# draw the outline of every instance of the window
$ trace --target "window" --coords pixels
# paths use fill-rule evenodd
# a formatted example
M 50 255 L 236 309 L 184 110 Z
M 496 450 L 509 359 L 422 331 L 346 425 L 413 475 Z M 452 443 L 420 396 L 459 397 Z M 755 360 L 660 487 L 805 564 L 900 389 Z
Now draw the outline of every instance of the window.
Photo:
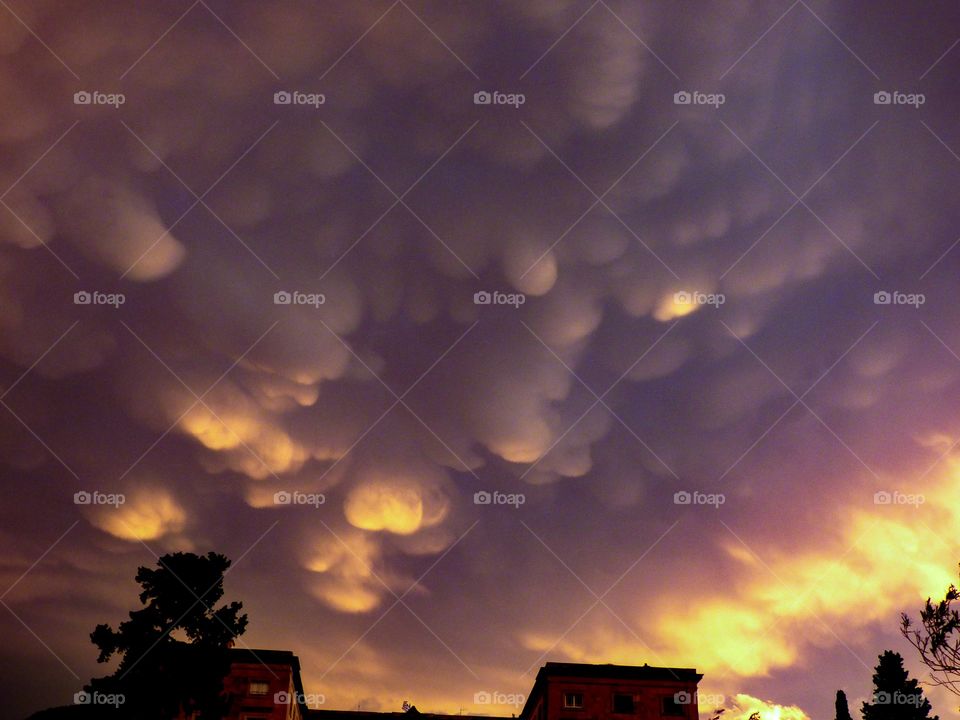
M 264 681 L 250 681 L 249 686 L 249 695 L 267 695 L 269 692 L 269 683 Z
M 633 696 L 629 694 L 620 694 L 618 693 L 613 695 L 613 713 L 630 714 L 634 713 L 634 703 Z
M 564 693 L 563 698 L 563 704 L 564 708 L 574 708 L 578 709 L 583 707 L 583 693 Z
M 667 696 L 662 698 L 662 710 L 661 714 L 665 716 L 682 717 L 686 714 L 682 700 L 687 693 L 676 693 L 675 695 Z

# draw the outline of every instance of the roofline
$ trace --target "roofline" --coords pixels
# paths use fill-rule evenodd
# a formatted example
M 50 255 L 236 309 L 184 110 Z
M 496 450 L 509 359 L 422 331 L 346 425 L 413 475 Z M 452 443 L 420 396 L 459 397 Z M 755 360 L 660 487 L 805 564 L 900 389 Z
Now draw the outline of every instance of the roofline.
M 379 717 L 394 716 L 398 716 L 411 717 L 404 711 L 347 710 L 340 710 L 328 708 L 311 708 L 309 712 L 311 716 L 318 716 L 324 714 L 328 714 L 347 715 L 357 717 L 375 715 Z M 470 714 L 456 715 L 442 713 L 418 712 L 414 717 L 437 718 L 452 718 L 457 717 L 470 718 L 474 720 L 481 720 L 484 718 L 492 718 L 496 720 L 514 720 L 509 716 L 487 715 L 474 715 Z

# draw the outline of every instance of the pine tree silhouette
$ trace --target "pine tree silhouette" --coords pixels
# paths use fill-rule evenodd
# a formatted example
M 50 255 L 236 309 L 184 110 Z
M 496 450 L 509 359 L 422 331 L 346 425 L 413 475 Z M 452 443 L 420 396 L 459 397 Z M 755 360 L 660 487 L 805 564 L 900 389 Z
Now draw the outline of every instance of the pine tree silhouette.
M 931 707 L 916 679 L 910 679 L 903 665 L 903 659 L 899 654 L 888 650 L 879 656 L 879 663 L 873 676 L 874 690 L 872 703 L 864 702 L 862 708 L 863 720 L 939 720 L 938 716 L 930 716 Z
M 847 698 L 843 690 L 837 690 L 835 705 L 836 709 L 836 716 L 835 720 L 852 720 L 852 718 L 849 711 Z

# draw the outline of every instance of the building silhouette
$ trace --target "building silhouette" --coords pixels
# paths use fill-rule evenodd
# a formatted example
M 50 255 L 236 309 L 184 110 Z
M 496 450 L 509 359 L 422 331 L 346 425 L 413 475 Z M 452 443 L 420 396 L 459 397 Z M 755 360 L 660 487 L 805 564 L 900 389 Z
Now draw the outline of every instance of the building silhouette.
M 702 675 L 689 668 L 548 662 L 540 668 L 517 720 L 698 720 L 697 687 Z M 420 712 L 415 706 L 404 703 L 404 712 L 389 712 L 316 709 L 316 700 L 321 696 L 305 693 L 300 673 L 299 658 L 291 651 L 231 648 L 230 653 L 231 668 L 222 685 L 228 705 L 224 720 L 451 720 L 457 716 Z M 99 720 L 114 716 L 95 706 L 77 704 L 41 711 L 30 716 L 29 720 Z M 471 720 L 505 720 L 503 715 L 471 715 Z M 485 693 L 478 693 L 478 703 L 490 702 Z
M 519 717 L 523 720 L 698 720 L 697 687 L 702 675 L 689 668 L 548 662 L 539 670 Z M 298 657 L 290 651 L 233 649 L 231 670 L 223 686 L 229 698 L 228 720 L 397 720 L 414 715 L 420 720 L 449 720 L 449 715 L 420 713 L 414 705 L 404 712 L 386 712 L 315 709 L 310 707 L 311 696 L 304 694 Z M 500 717 L 470 715 L 479 720 Z

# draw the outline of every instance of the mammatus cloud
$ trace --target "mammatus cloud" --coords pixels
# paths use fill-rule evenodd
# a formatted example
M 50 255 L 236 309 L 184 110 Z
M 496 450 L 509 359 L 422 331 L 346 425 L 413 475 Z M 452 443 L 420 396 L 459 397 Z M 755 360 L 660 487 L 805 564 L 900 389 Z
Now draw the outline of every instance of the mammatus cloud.
M 61 561 L 91 607 L 123 614 L 117 593 L 147 549 L 223 546 L 238 562 L 232 574 L 262 618 L 278 611 L 261 588 L 288 587 L 297 618 L 315 618 L 324 648 L 303 650 L 307 679 L 336 679 L 341 707 L 405 699 L 397 675 L 433 688 L 427 702 L 452 711 L 469 705 L 481 677 L 522 692 L 526 667 L 542 656 L 601 662 L 677 662 L 729 680 L 728 692 L 796 668 L 825 647 L 865 649 L 877 627 L 948 583 L 955 559 L 937 538 L 956 535 L 952 481 L 916 437 L 955 437 L 960 419 L 945 400 L 957 386 L 960 335 L 952 279 L 956 181 L 952 55 L 930 66 L 955 38 L 952 10 L 938 17 L 868 26 L 844 8 L 776 8 L 746 0 L 679 13 L 668 4 L 550 2 L 351 4 L 245 2 L 172 8 L 89 1 L 65 8 L 53 2 L 10 4 L 0 30 L 0 360 L 0 456 L 13 491 L 1 496 L 9 585 L 79 516 L 77 547 Z M 84 638 L 87 626 L 62 627 L 69 588 L 42 564 L 14 589 L 14 610 L 42 598 L 27 623 Z M 607 586 L 643 555 L 622 581 L 627 600 L 611 601 L 623 623 L 598 609 L 560 638 L 583 611 L 576 593 Z M 874 105 L 873 92 L 928 69 L 923 109 Z M 670 499 L 680 489 L 725 493 L 724 508 L 678 508 Z M 77 508 L 69 499 L 81 488 L 126 495 L 125 504 Z M 473 503 L 474 492 L 525 493 L 523 509 Z M 874 492 L 924 493 L 923 507 L 873 504 Z M 925 294 L 922 307 L 875 304 L 877 291 Z M 263 642 L 304 638 L 281 618 L 271 618 Z M 518 106 L 474 104 L 477 91 L 524 95 Z M 674 102 L 676 92 L 723 93 L 718 107 Z M 317 105 L 274 103 L 277 92 L 323 94 Z M 438 678 L 433 651 L 414 658 L 423 630 L 447 665 Z M 392 604 L 409 624 L 390 618 L 364 634 Z
M 187 522 L 187 513 L 170 494 L 161 489 L 153 489 L 141 486 L 133 490 L 129 498 L 124 495 L 124 502 L 117 506 L 105 505 L 94 512 L 91 521 L 96 527 L 118 538 L 134 542 L 142 540 L 150 541 L 183 531 Z
M 64 201 L 65 225 L 69 225 L 69 233 L 73 234 L 78 248 L 96 261 L 122 274 L 129 272 L 131 279 L 141 281 L 152 281 L 166 276 L 177 267 L 184 258 L 186 248 L 171 235 L 148 200 L 125 187 L 123 182 L 111 182 L 96 177 L 84 179 Z
M 378 606 L 382 590 L 377 581 L 372 567 L 380 560 L 379 546 L 363 533 L 350 533 L 347 539 L 332 537 L 318 540 L 316 548 L 312 548 L 305 565 L 306 569 L 321 576 L 311 583 L 316 596 L 341 612 L 366 612 Z
M 423 501 L 416 489 L 392 484 L 389 480 L 375 481 L 356 487 L 347 499 L 345 505 L 345 513 L 349 522 L 358 528 L 375 531 L 384 530 L 402 535 L 411 534 L 417 531 L 423 522 Z

